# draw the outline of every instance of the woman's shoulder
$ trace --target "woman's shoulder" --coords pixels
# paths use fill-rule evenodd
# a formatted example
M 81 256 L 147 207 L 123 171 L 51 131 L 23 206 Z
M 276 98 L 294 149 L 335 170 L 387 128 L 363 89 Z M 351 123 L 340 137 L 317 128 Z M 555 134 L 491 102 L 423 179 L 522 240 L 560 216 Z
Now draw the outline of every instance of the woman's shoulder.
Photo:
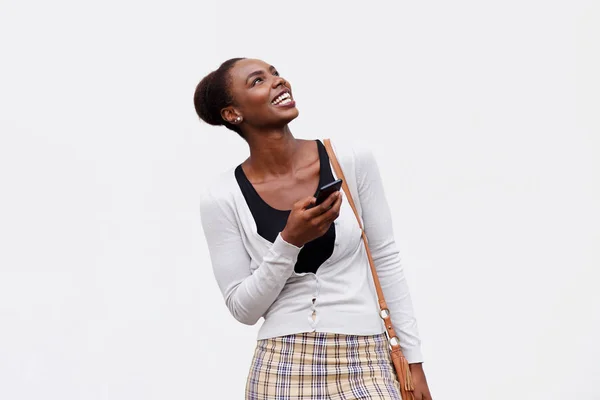
M 234 194 L 237 187 L 237 182 L 235 178 L 235 166 L 219 173 L 208 181 L 205 184 L 201 192 L 201 205 L 219 204 L 221 206 L 227 204 L 233 204 L 234 200 Z
M 374 161 L 374 157 L 372 148 L 368 141 L 364 139 L 351 138 L 345 137 L 331 137 L 330 140 L 335 153 L 342 166 L 346 165 L 350 166 L 354 169 L 358 166 L 368 164 Z M 326 139 L 319 139 L 324 143 Z

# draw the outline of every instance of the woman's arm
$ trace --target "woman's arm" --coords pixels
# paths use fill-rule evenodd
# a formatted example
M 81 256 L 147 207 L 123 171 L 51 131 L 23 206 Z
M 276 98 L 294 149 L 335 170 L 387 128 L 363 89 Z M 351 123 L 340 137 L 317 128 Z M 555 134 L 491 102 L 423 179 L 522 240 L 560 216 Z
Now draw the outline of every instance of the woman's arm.
M 385 195 L 378 167 L 372 152 L 363 148 L 356 148 L 355 152 L 356 162 L 356 176 L 364 226 L 369 245 L 381 285 L 391 316 L 394 328 L 399 337 L 403 353 L 409 363 L 419 363 L 423 361 L 420 346 L 420 340 L 408 286 L 406 281 L 400 256 L 394 237 L 390 211 Z
M 227 204 L 208 194 L 203 197 L 200 207 L 202 224 L 209 250 L 215 277 L 231 314 L 239 321 L 248 325 L 254 325 L 264 314 L 280 293 L 292 272 L 301 248 L 288 243 L 279 235 L 263 258 L 262 262 L 254 272 L 250 271 L 251 260 L 243 244 L 240 231 L 235 221 L 232 210 L 227 210 Z

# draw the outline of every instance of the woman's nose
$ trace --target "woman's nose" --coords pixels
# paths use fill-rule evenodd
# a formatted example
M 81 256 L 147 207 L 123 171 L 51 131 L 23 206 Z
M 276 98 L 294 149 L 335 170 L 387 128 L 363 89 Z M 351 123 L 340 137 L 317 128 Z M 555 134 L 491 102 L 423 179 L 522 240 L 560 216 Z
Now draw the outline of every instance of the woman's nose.
M 280 77 L 276 77 L 278 78 L 274 80 L 274 86 L 272 87 L 285 86 L 287 82 L 284 78 Z

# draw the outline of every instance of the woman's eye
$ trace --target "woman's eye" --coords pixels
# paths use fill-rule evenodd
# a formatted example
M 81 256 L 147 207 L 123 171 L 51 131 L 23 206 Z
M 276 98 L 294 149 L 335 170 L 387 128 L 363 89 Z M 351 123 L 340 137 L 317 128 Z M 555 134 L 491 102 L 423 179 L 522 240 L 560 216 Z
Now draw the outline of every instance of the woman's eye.
M 256 83 L 259 83 L 257 82 L 264 80 L 261 78 L 257 78 L 252 82 L 252 86 L 256 85 Z
M 274 70 L 273 75 L 278 76 L 280 76 L 279 72 L 277 71 L 275 71 Z

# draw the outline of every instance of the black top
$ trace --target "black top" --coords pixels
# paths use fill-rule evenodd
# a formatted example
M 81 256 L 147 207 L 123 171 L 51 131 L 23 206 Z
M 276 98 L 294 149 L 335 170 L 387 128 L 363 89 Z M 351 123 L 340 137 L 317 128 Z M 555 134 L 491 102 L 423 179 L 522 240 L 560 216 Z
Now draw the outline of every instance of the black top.
M 258 234 L 270 242 L 274 242 L 280 232 L 284 229 L 291 210 L 278 210 L 267 204 L 258 194 L 242 169 L 240 164 L 235 170 L 235 176 L 256 223 Z M 306 272 L 315 273 L 320 266 L 332 255 L 336 236 L 335 229 L 335 224 L 331 224 L 327 232 L 322 236 L 310 242 L 306 243 L 299 253 L 294 269 L 297 274 Z M 327 152 L 321 140 L 316 140 L 318 149 L 320 164 L 319 187 L 334 181 Z

